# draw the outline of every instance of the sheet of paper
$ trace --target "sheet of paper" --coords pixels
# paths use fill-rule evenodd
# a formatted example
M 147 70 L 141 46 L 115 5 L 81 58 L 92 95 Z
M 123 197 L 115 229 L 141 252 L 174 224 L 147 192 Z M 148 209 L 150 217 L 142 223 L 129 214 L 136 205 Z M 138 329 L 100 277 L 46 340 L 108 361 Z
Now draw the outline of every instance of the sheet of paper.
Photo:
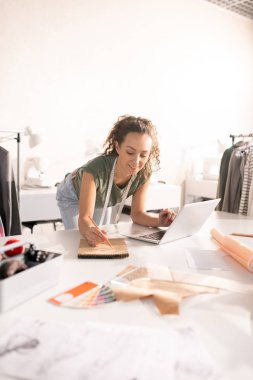
M 218 250 L 210 250 L 190 249 L 186 249 L 186 260 L 189 267 L 190 268 L 195 269 L 218 270 L 230 270 L 229 265 L 225 262 L 224 257 L 228 255 L 222 251 Z
M 78 380 L 103 380 L 107 379 L 114 380 L 128 380 L 132 379 L 145 380 L 167 379 L 174 380 L 182 379 L 193 380 L 221 380 L 222 376 L 220 370 L 216 366 L 200 342 L 192 328 L 188 326 L 178 329 L 154 329 L 137 326 L 102 324 L 71 325 L 60 323 L 38 320 L 22 319 L 0 337 L 0 373 L 28 380 L 61 380 L 65 379 Z

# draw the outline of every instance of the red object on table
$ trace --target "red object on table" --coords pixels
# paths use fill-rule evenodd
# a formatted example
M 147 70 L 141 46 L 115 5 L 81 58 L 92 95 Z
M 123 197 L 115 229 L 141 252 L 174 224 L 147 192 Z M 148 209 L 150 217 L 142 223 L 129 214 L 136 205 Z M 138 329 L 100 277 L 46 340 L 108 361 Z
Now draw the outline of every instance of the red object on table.
M 24 249 L 24 247 L 22 246 L 18 247 L 12 249 L 5 252 L 6 255 L 10 257 L 18 255 L 22 253 L 23 253 Z M 8 239 L 10 240 L 6 241 L 4 245 L 6 245 L 19 242 L 19 240 L 17 239 Z

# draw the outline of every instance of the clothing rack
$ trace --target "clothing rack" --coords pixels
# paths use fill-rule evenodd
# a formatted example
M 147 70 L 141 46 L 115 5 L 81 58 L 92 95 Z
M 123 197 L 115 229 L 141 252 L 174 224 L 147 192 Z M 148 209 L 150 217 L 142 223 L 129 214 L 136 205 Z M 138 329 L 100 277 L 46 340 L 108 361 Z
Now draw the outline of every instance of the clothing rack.
M 2 137 L 0 135 L 0 143 L 2 142 L 6 142 L 12 140 L 16 140 L 17 142 L 17 193 L 18 203 L 20 203 L 20 149 L 21 135 L 21 131 L 7 130 L 1 130 L 0 128 L 0 133 L 4 133 L 6 135 Z
M 236 135 L 230 134 L 230 136 L 229 136 L 232 140 L 232 145 L 234 145 L 234 142 L 235 138 L 253 138 L 253 133 L 249 133 L 251 134 L 240 134 Z

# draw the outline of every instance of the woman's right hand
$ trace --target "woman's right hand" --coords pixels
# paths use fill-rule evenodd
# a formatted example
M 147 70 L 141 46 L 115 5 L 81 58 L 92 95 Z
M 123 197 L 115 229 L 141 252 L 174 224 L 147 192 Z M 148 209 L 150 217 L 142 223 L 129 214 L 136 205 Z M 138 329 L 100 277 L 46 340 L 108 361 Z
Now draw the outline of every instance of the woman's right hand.
M 107 235 L 106 231 L 100 229 L 93 221 L 91 217 L 94 212 L 96 197 L 96 187 L 94 179 L 91 173 L 84 173 L 82 179 L 80 194 L 80 198 L 79 217 L 78 222 L 79 230 L 82 235 L 86 239 L 89 244 L 94 247 L 103 242 L 107 240 Z
M 94 247 L 95 247 L 99 244 L 104 243 L 107 241 L 107 235 L 106 231 L 92 225 L 90 225 L 86 230 L 84 234 L 84 236 L 89 244 L 90 245 Z

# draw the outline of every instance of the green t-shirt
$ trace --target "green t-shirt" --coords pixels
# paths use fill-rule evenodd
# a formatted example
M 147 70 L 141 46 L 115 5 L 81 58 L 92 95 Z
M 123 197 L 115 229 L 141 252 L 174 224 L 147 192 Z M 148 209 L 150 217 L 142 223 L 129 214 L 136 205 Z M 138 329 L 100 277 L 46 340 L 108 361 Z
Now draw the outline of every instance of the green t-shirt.
M 83 173 L 87 172 L 93 175 L 96 187 L 96 199 L 95 208 L 103 208 L 105 201 L 108 186 L 111 172 L 116 156 L 111 156 L 101 155 L 89 161 L 84 165 L 77 169 L 75 177 L 73 179 L 73 184 L 78 197 L 80 199 L 80 190 Z M 113 206 L 121 202 L 123 193 L 127 184 L 124 188 L 120 188 L 113 182 L 112 188 L 109 201 L 108 207 Z M 134 174 L 134 179 L 130 187 L 127 197 L 133 195 L 148 179 L 144 177 L 143 170 L 142 170 L 135 175 Z

